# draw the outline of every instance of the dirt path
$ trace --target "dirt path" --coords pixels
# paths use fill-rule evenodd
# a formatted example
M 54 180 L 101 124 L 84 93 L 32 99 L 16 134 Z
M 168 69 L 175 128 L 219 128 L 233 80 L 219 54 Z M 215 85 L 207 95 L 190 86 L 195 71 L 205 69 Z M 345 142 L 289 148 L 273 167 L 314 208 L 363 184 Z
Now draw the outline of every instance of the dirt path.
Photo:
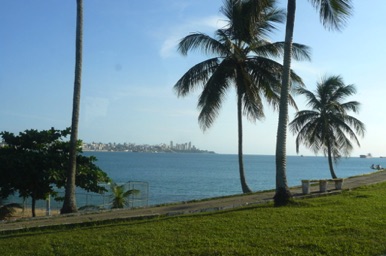
M 221 198 L 217 198 L 203 201 L 192 202 L 154 207 L 150 207 L 135 209 L 122 209 L 88 213 L 80 213 L 23 219 L 12 221 L 6 221 L 0 222 L 0 232 L 5 231 L 26 229 L 40 227 L 45 227 L 57 225 L 64 225 L 82 223 L 103 221 L 117 219 L 144 218 L 165 215 L 170 216 L 201 212 L 208 212 L 234 208 L 252 204 L 256 204 L 265 203 L 271 201 L 274 195 L 274 191 L 267 191 L 244 195 Z M 343 185 L 344 190 L 356 188 L 364 185 L 368 185 L 386 181 L 386 171 L 382 170 L 362 176 L 358 176 L 345 179 Z M 328 193 L 338 193 L 341 191 L 335 190 L 334 184 L 330 182 L 327 187 L 328 191 L 320 194 L 318 186 L 313 186 L 310 194 L 305 196 L 317 196 Z M 305 197 L 302 193 L 302 188 L 300 186 L 289 188 L 295 198 Z

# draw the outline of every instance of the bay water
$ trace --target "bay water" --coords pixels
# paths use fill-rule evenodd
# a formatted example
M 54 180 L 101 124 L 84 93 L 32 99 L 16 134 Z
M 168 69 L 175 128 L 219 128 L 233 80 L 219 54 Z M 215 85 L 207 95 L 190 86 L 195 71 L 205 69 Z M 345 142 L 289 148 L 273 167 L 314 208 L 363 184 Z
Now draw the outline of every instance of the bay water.
M 240 182 L 237 155 L 195 153 L 142 153 L 120 152 L 85 152 L 84 155 L 94 155 L 99 160 L 95 163 L 115 182 L 120 183 L 139 181 L 148 183 L 148 204 L 152 205 L 193 200 L 238 194 L 242 193 Z M 331 178 L 326 157 L 310 156 L 287 156 L 287 178 L 289 187 L 300 185 L 302 179 L 322 179 Z M 244 155 L 244 165 L 247 183 L 253 191 L 275 189 L 275 156 L 265 155 Z M 335 170 L 338 177 L 343 178 L 372 172 L 371 165 L 376 164 L 384 165 L 385 159 L 379 158 L 367 158 L 352 157 L 340 159 L 335 166 Z

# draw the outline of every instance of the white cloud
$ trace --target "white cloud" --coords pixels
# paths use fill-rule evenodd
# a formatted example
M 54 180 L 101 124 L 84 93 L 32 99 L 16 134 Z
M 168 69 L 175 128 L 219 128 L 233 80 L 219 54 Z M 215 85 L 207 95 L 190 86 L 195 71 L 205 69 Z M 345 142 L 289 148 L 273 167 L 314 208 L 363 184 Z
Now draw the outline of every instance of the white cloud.
M 168 58 L 176 54 L 176 51 L 179 40 L 190 33 L 198 31 L 204 33 L 211 35 L 216 29 L 223 28 L 227 25 L 223 17 L 219 16 L 210 16 L 191 20 L 187 20 L 186 22 L 173 27 L 169 28 L 162 40 L 163 40 L 159 53 L 162 58 Z

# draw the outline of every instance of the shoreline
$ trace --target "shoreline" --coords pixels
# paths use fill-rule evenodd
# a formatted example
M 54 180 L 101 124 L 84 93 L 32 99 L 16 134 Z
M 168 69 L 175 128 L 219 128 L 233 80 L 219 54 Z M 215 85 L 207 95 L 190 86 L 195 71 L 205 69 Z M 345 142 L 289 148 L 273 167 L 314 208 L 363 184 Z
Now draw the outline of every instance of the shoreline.
M 153 204 L 141 207 L 128 208 L 120 209 L 123 210 L 129 210 L 139 208 L 148 208 L 166 206 L 170 205 L 187 204 L 197 202 L 201 202 L 205 201 L 216 200 L 241 196 L 245 196 L 245 194 L 233 194 L 214 197 L 195 199 L 183 201 L 169 202 L 161 203 L 157 204 Z M 16 214 L 8 218 L 14 220 L 5 220 L 8 221 L 13 221 L 32 218 L 32 209 L 30 205 L 29 205 L 23 209 L 16 209 Z M 60 215 L 60 207 L 54 207 L 50 208 L 50 215 L 47 215 L 47 208 L 37 205 L 35 211 L 37 217 L 48 217 Z M 346 181 L 350 179 L 363 177 L 373 175 L 380 172 L 386 172 L 386 169 L 382 169 L 380 170 L 374 170 L 370 172 L 352 176 L 344 178 L 340 178 Z M 257 191 L 253 191 L 252 194 L 264 193 L 269 192 L 274 192 L 275 188 L 261 190 Z M 97 213 L 101 211 L 108 211 L 112 209 L 106 208 L 98 211 L 84 210 L 86 211 L 78 211 L 81 213 Z M 294 189 L 301 186 L 301 182 L 300 180 L 299 185 L 291 186 L 290 189 Z
M 25 218 L 12 221 L 13 220 L 0 222 L 0 232 L 33 228 L 37 228 L 61 225 L 69 225 L 109 221 L 117 219 L 140 219 L 164 216 L 174 216 L 206 212 L 211 212 L 230 209 L 252 205 L 262 204 L 272 202 L 275 191 L 270 190 L 248 194 L 237 195 L 219 198 L 214 198 L 196 201 L 185 202 L 140 208 L 130 209 L 121 209 L 107 210 L 95 212 L 81 212 L 69 214 L 48 216 L 32 218 Z M 344 179 L 343 190 L 336 190 L 333 184 L 329 182 L 327 192 L 323 192 L 317 191 L 317 186 L 313 186 L 313 190 L 310 195 L 303 195 L 301 185 L 290 188 L 293 197 L 299 199 L 310 197 L 330 195 L 357 188 L 363 186 L 386 182 L 386 170 L 382 170 L 374 172 Z

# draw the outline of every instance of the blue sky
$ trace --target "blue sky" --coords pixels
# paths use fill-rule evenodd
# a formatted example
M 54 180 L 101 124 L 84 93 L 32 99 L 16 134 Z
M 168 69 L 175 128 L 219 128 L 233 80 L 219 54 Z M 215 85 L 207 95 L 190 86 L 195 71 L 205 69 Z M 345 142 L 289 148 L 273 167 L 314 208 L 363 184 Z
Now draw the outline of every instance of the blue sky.
M 80 131 L 79 137 L 86 142 L 130 142 L 138 144 L 180 143 L 191 141 L 197 147 L 223 153 L 237 153 L 236 99 L 233 90 L 229 92 L 216 123 L 205 133 L 201 131 L 197 122 L 197 92 L 185 98 L 178 98 L 172 89 L 176 81 L 192 66 L 207 57 L 193 52 L 186 57 L 177 54 L 176 47 L 179 39 L 191 32 L 201 31 L 212 35 L 213 31 L 224 24 L 219 10 L 222 0 L 160 0 L 140 1 L 118 0 L 84 0 L 84 44 Z M 76 1 L 42 0 L 13 0 L 3 2 L 0 11 L 0 131 L 20 132 L 26 129 L 48 129 L 52 127 L 60 129 L 70 126 L 74 75 L 75 29 Z M 355 11 L 342 33 L 325 31 L 320 23 L 316 12 L 308 1 L 298 0 L 298 5 L 294 41 L 310 46 L 312 50 L 312 62 L 293 63 L 294 70 L 302 76 L 308 88 L 313 90 L 317 81 L 324 75 L 341 75 L 347 84 L 355 84 L 358 92 L 352 99 L 360 101 L 362 105 L 361 112 L 357 117 L 366 124 L 367 132 L 361 143 L 361 148 L 355 147 L 352 156 L 371 153 L 375 156 L 386 156 L 386 149 L 384 107 L 386 88 L 384 76 L 386 52 L 384 45 L 386 37 L 386 1 L 382 0 L 354 1 Z M 266 108 L 266 119 L 255 124 L 244 121 L 244 150 L 246 154 L 274 154 L 278 114 Z M 296 155 L 294 137 L 288 134 L 288 155 Z M 282 25 L 277 32 L 271 36 L 271 41 L 281 41 L 285 38 Z M 299 108 L 305 109 L 304 98 L 296 97 Z M 314 155 L 302 146 L 299 154 Z M 295 113 L 292 109 L 289 116 L 291 121 Z M 286 1 L 280 0 L 283 8 Z

